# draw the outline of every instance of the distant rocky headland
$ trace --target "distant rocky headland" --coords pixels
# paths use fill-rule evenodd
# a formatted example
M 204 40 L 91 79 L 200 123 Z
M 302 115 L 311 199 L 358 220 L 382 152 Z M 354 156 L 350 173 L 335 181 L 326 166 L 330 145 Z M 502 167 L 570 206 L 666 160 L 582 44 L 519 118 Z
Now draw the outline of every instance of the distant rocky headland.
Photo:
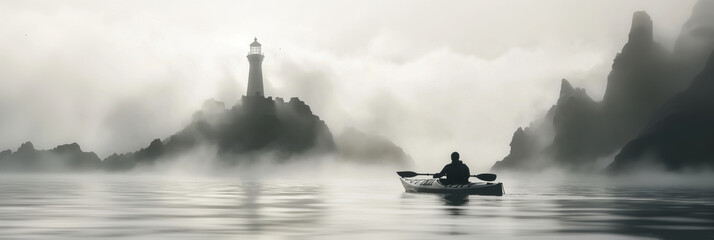
M 100 158 L 93 152 L 84 152 L 77 143 L 62 145 L 56 147 L 50 150 L 37 150 L 31 142 L 26 142 L 20 146 L 18 150 L 14 152 L 7 150 L 0 152 L 0 171 L 73 171 L 94 170 L 102 168 L 102 163 Z
M 50 150 L 36 150 L 31 142 L 25 143 L 16 151 L 7 150 L 0 152 L 0 171 L 21 171 L 25 172 L 101 170 L 114 171 L 125 171 L 173 161 L 182 156 L 191 156 L 190 153 L 204 149 L 215 151 L 215 156 L 207 156 L 216 160 L 217 167 L 244 165 L 266 160 L 278 163 L 290 161 L 298 157 L 333 157 L 343 161 L 355 162 L 367 164 L 386 164 L 404 166 L 412 163 L 411 158 L 398 146 L 384 138 L 349 129 L 339 136 L 336 142 L 326 123 L 313 113 L 306 103 L 295 97 L 286 102 L 283 98 L 264 97 L 262 65 L 264 58 L 261 46 L 256 37 L 251 44 L 247 57 L 250 64 L 247 94 L 234 106 L 227 110 L 224 103 L 213 100 L 204 101 L 202 109 L 194 114 L 191 123 L 183 129 L 163 140 L 156 138 L 146 147 L 134 152 L 113 154 L 102 160 L 94 152 L 84 152 L 77 143 L 62 145 Z
M 706 21 L 714 21 L 714 1 L 702 0 L 695 6 L 692 17 L 684 26 L 673 53 L 654 41 L 652 20 L 646 12 L 636 12 L 633 17 L 629 40 L 615 58 L 608 78 L 606 91 L 602 101 L 595 101 L 582 89 L 574 87 L 563 78 L 558 101 L 547 113 L 543 119 L 532 122 L 530 126 L 516 130 L 512 138 L 510 154 L 493 166 L 493 170 L 541 171 L 545 169 L 556 168 L 578 171 L 595 171 L 624 172 L 644 167 L 644 164 L 660 167 L 665 170 L 700 169 L 704 168 L 714 169 L 714 133 L 708 124 L 713 120 L 714 109 L 711 105 L 714 97 L 713 60 L 704 68 L 705 58 L 713 51 L 714 38 L 701 32 L 714 32 L 714 27 Z M 691 79 L 703 70 L 695 80 Z
M 239 104 L 228 109 L 224 103 L 211 100 L 205 102 L 202 109 L 193 115 L 193 121 L 182 130 L 163 140 L 155 139 L 146 147 L 134 152 L 113 154 L 102 160 L 94 152 L 84 152 L 77 143 L 62 145 L 50 150 L 36 150 L 31 142 L 25 143 L 16 151 L 7 150 L 0 152 L 0 171 L 83 171 L 92 170 L 127 171 L 143 166 L 151 166 L 159 162 L 165 162 L 202 147 L 209 147 L 216 150 L 216 158 L 220 164 L 227 166 L 258 161 L 263 154 L 270 154 L 271 159 L 280 162 L 289 161 L 296 155 L 332 156 L 345 161 L 369 164 L 389 164 L 405 166 L 411 164 L 411 158 L 400 148 L 386 139 L 350 129 L 339 135 L 337 143 L 325 122 L 313 114 L 309 106 L 297 98 L 292 98 L 288 101 L 278 98 L 254 96 L 244 96 Z
M 202 109 L 194 114 L 192 123 L 180 131 L 164 140 L 157 139 L 151 142 L 147 147 L 133 153 L 113 154 L 104 160 L 104 167 L 109 170 L 124 170 L 131 169 L 138 165 L 149 165 L 161 160 L 174 158 L 193 150 L 198 147 L 215 147 L 217 154 L 217 159 L 226 164 L 236 164 L 240 162 L 252 161 L 264 153 L 271 152 L 278 161 L 283 161 L 297 154 L 304 154 L 310 152 L 316 154 L 334 154 L 336 149 L 332 135 L 326 124 L 317 116 L 313 114 L 309 106 L 297 98 L 293 98 L 287 102 L 280 98 L 273 99 L 269 97 L 253 96 L 244 96 L 240 104 L 226 110 L 224 103 L 211 100 L 205 102 Z

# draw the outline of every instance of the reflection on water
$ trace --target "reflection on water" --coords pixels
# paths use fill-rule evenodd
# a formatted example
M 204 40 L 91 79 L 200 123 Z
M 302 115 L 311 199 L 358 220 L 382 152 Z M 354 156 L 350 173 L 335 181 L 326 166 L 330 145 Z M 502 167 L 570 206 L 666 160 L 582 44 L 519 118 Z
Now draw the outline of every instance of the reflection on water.
M 447 194 L 442 196 L 445 204 L 451 206 L 461 206 L 469 202 L 468 197 L 468 195 L 456 194 Z
M 78 177 L 0 176 L 0 239 L 73 239 L 118 238 L 155 239 L 159 238 L 190 239 L 253 237 L 260 239 L 288 238 L 292 239 L 362 239 L 369 238 L 422 239 L 448 235 L 463 237 L 570 239 L 575 238 L 651 238 L 698 239 L 714 237 L 714 188 L 673 188 L 607 187 L 591 185 L 561 184 L 539 185 L 505 180 L 509 190 L 503 197 L 423 194 L 404 193 L 396 178 L 382 181 L 339 181 L 334 183 L 302 181 L 245 181 L 224 178 L 206 179 L 183 179 L 137 178 L 112 176 Z
M 714 238 L 714 195 L 711 190 L 705 191 L 698 189 L 671 189 L 667 190 L 652 188 L 629 188 L 625 189 L 611 189 L 602 194 L 587 196 L 588 200 L 576 199 L 561 199 L 555 200 L 558 210 L 563 217 L 562 221 L 566 228 L 560 232 L 590 233 L 606 231 L 619 234 L 623 234 L 672 239 L 694 239 L 704 237 Z
M 455 216 L 463 215 L 464 213 L 464 208 L 458 206 L 461 206 L 467 204 L 469 200 L 469 196 L 468 195 L 456 194 L 447 194 L 442 196 L 443 202 L 444 200 L 445 205 L 449 206 L 453 206 L 451 208 L 447 208 L 449 212 L 450 215 Z

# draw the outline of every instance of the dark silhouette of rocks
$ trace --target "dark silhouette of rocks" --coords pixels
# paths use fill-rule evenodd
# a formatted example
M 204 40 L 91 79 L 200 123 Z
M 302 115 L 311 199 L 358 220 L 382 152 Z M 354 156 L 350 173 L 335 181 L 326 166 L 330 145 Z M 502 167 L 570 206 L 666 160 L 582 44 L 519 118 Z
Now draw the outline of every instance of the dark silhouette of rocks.
M 670 52 L 653 40 L 653 24 L 646 12 L 636 12 L 633 16 L 632 25 L 628 41 L 613 62 L 612 70 L 608 77 L 606 92 L 602 102 L 596 102 L 586 94 L 585 89 L 575 88 L 566 80 L 562 81 L 559 100 L 548 112 L 545 118 L 528 128 L 517 130 L 511 143 L 511 153 L 493 166 L 494 170 L 514 169 L 523 170 L 538 170 L 551 167 L 564 167 L 570 169 L 590 170 L 596 167 L 598 160 L 612 155 L 636 135 L 654 115 L 657 109 L 668 99 L 682 89 L 683 81 L 673 77 L 676 71 Z
M 215 155 L 205 157 L 218 159 L 217 167 L 258 161 L 265 156 L 272 161 L 283 162 L 298 156 L 330 154 L 334 156 L 337 152 L 335 141 L 326 123 L 313 113 L 308 105 L 297 98 L 292 98 L 287 102 L 280 98 L 264 97 L 262 66 L 264 56 L 261 50 L 261 45 L 255 37 L 247 57 L 250 64 L 248 91 L 238 104 L 229 109 L 221 102 L 210 100 L 204 102 L 201 110 L 195 113 L 190 124 L 165 140 L 155 139 L 147 147 L 134 152 L 110 155 L 103 161 L 98 161 L 96 154 L 82 152 L 78 144 L 61 145 L 49 151 L 36 151 L 31 143 L 24 144 L 14 153 L 7 151 L 0 152 L 0 166 L 3 170 L 16 169 L 32 171 L 37 170 L 53 170 L 52 165 L 47 163 L 59 164 L 68 169 L 103 169 L 111 171 L 126 171 L 142 166 L 151 166 L 159 162 L 170 161 L 194 152 L 201 152 L 206 149 L 215 150 Z M 400 148 L 384 138 L 363 134 L 352 130 L 341 136 L 341 156 L 347 159 L 358 159 L 366 163 L 379 163 L 408 164 L 412 161 Z
M 64 162 L 65 166 L 70 169 L 77 170 L 93 170 L 101 168 L 101 160 L 96 153 L 92 152 L 82 152 L 80 145 L 76 143 L 71 143 L 73 144 L 60 145 L 49 151 L 52 156 Z
M 615 171 L 621 171 L 633 168 L 643 161 L 650 161 L 672 171 L 689 167 L 711 166 L 712 135 L 705 123 L 711 119 L 710 97 L 714 93 L 707 88 L 711 82 L 706 70 L 692 83 L 693 76 L 703 68 L 705 55 L 714 49 L 714 0 L 701 0 L 695 6 L 691 17 L 684 25 L 672 54 L 653 40 L 653 24 L 646 12 L 638 12 L 634 14 L 628 42 L 614 60 L 611 73 L 608 77 L 606 92 L 602 102 L 595 102 L 582 91 L 571 86 L 567 81 L 563 81 L 559 100 L 548 112 L 545 118 L 524 129 L 519 128 L 513 136 L 510 154 L 494 165 L 493 169 L 538 170 L 551 167 L 565 167 L 571 169 L 598 170 L 605 166 L 597 160 L 608 158 L 622 149 L 608 169 Z
M 496 170 L 507 169 L 515 169 L 522 170 L 535 168 L 537 166 L 530 166 L 536 161 L 526 161 L 531 157 L 537 155 L 539 149 L 543 147 L 539 147 L 537 142 L 536 135 L 529 132 L 531 128 L 518 128 L 514 134 L 511 141 L 510 146 L 511 147 L 509 155 L 507 156 L 501 161 L 496 162 L 492 168 Z
M 398 146 L 389 140 L 380 136 L 367 134 L 359 131 L 353 128 L 349 128 L 337 136 L 335 140 L 340 158 L 347 161 L 356 162 L 367 164 L 383 164 L 400 166 L 405 167 L 411 166 L 413 162 L 412 158 L 408 155 Z
M 710 52 L 714 51 L 714 1 L 710 0 L 700 0 L 695 5 L 692 11 L 692 15 L 683 26 L 679 36 L 674 47 L 674 55 L 682 71 L 682 79 L 685 80 L 693 79 L 703 69 Z M 687 87 L 689 84 L 685 84 L 681 87 Z
M 387 139 L 377 136 L 365 134 L 350 128 L 338 137 L 339 151 L 327 125 L 317 116 L 313 114 L 309 106 L 297 98 L 292 98 L 287 102 L 280 98 L 273 99 L 260 96 L 242 97 L 240 104 L 226 110 L 224 103 L 213 100 L 206 101 L 201 110 L 194 113 L 192 122 L 182 130 L 163 140 L 155 139 L 146 147 L 134 152 L 110 155 L 102 161 L 92 152 L 83 152 L 77 143 L 61 145 L 51 150 L 36 150 L 31 142 L 23 143 L 15 153 L 10 150 L 0 152 L 0 171 L 65 171 L 92 170 L 127 171 L 143 166 L 151 166 L 160 161 L 170 161 L 182 155 L 204 147 L 216 149 L 216 158 L 221 164 L 232 165 L 257 161 L 263 154 L 270 154 L 270 158 L 279 162 L 291 160 L 294 156 L 312 154 L 330 154 L 343 160 L 368 164 L 387 164 L 406 166 L 412 164 L 411 158 L 399 147 Z
M 607 169 L 613 172 L 621 172 L 631 170 L 650 164 L 669 170 L 698 169 L 714 168 L 714 129 L 711 125 L 714 121 L 714 54 L 712 54 L 704 70 L 695 78 L 690 87 L 673 98 L 660 110 L 658 115 L 651 121 L 638 137 L 628 143 L 616 157 L 614 162 Z
M 634 14 L 632 31 L 628 42 L 623 48 L 622 53 L 618 54 L 614 61 L 611 73 L 608 77 L 607 88 L 602 102 L 603 112 L 602 122 L 606 125 L 602 129 L 607 135 L 603 136 L 605 150 L 610 154 L 620 148 L 628 141 L 633 138 L 654 114 L 657 109 L 668 99 L 681 90 L 689 81 L 682 82 L 672 76 L 675 72 L 669 51 L 652 40 L 652 22 L 645 12 L 638 12 Z
M 26 142 L 19 147 L 17 151 L 13 153 L 10 149 L 0 152 L 0 171 L 18 171 L 22 172 L 43 171 L 75 171 L 96 170 L 101 169 L 101 160 L 94 152 L 83 152 L 79 144 L 75 143 L 58 146 L 50 150 L 37 150 L 31 142 Z
M 149 165 L 154 163 L 158 159 L 163 156 L 165 152 L 164 147 L 160 139 L 155 139 L 150 143 L 148 147 L 140 149 L 140 150 L 132 153 L 118 154 L 115 153 L 104 159 L 103 163 L 103 167 L 108 170 L 118 171 L 125 170 L 130 170 L 134 168 L 139 163 Z
M 552 110 L 552 127 L 555 134 L 553 138 L 552 144 L 545 149 L 545 153 L 553 157 L 553 160 L 561 165 L 573 166 L 581 164 L 590 160 L 589 158 L 598 154 L 599 149 L 593 145 L 599 138 L 600 133 L 596 127 L 599 123 L 600 111 L 600 106 L 586 94 L 585 90 L 580 88 L 573 88 L 567 80 L 562 80 L 560 95 L 556 105 Z
M 293 98 L 287 103 L 281 98 L 272 99 L 259 96 L 244 97 L 239 104 L 230 109 L 225 109 L 224 104 L 213 100 L 206 101 L 202 110 L 194 114 L 192 123 L 180 131 L 163 141 L 155 139 L 148 147 L 133 153 L 117 154 L 111 155 L 105 161 L 106 168 L 110 170 L 127 170 L 139 165 L 150 165 L 160 160 L 167 160 L 200 147 L 208 146 L 217 148 L 218 157 L 223 163 L 230 164 L 253 161 L 262 154 L 270 152 L 280 161 L 288 160 L 295 155 L 306 154 L 327 154 L 335 152 L 335 144 L 329 129 L 325 123 L 317 116 L 313 114 L 309 106 L 297 98 Z

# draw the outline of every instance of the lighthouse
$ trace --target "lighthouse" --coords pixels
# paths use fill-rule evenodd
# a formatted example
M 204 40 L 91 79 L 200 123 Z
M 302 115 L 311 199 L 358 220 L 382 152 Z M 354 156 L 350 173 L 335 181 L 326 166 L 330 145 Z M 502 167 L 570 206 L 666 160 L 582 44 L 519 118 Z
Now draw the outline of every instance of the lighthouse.
M 246 96 L 251 97 L 264 97 L 263 81 L 262 68 L 262 63 L 264 56 L 261 51 L 261 44 L 257 40 L 257 38 L 254 38 L 254 42 L 250 43 L 250 50 L 247 56 L 250 66 L 249 71 L 249 75 L 247 91 Z

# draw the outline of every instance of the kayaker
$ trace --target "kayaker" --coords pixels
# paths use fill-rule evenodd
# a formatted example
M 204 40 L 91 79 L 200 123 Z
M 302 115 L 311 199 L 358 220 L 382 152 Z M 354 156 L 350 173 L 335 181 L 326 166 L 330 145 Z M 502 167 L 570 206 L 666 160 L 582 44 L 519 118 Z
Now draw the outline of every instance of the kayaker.
M 452 163 L 448 164 L 442 169 L 440 173 L 435 174 L 433 177 L 436 178 L 440 178 L 446 175 L 446 179 L 441 179 L 442 183 L 447 184 L 460 184 L 469 183 L 470 171 L 468 167 L 460 160 L 460 156 L 458 152 L 452 152 L 451 157 Z

